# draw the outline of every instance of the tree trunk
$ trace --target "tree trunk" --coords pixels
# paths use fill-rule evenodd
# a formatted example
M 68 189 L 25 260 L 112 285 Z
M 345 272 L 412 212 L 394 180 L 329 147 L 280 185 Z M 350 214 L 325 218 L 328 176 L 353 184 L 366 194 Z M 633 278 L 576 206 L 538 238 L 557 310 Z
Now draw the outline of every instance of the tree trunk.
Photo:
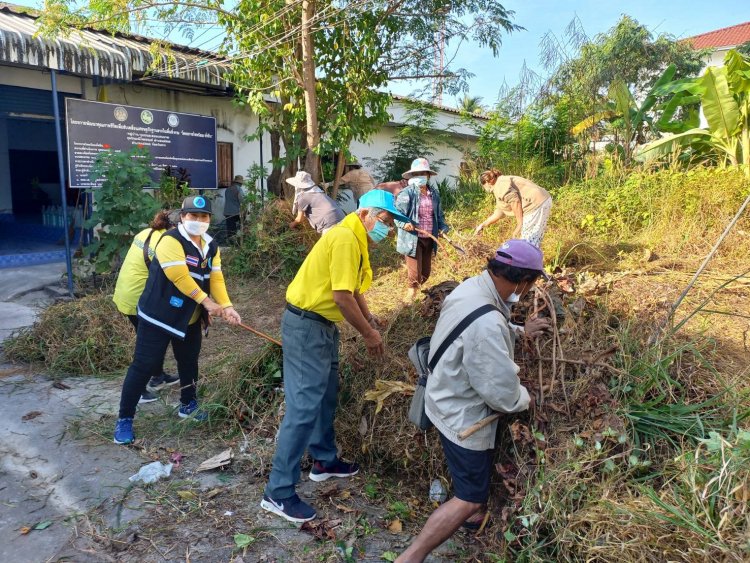
M 305 158 L 304 170 L 311 174 L 314 181 L 319 181 L 320 160 L 319 155 L 315 152 L 320 142 L 317 114 L 317 106 L 315 66 L 312 31 L 313 20 L 315 13 L 315 5 L 314 0 L 303 0 L 302 5 L 301 32 L 302 56 L 303 54 L 302 69 L 303 84 L 306 115 L 307 150 Z
M 333 188 L 331 194 L 331 198 L 335 200 L 338 194 L 338 190 L 341 178 L 342 177 L 345 164 L 345 152 L 342 148 L 338 154 L 338 158 L 333 185 Z
M 280 155 L 281 134 L 276 130 L 272 129 L 270 132 L 271 154 L 271 162 L 274 162 L 272 171 L 267 180 L 268 188 L 275 196 L 283 196 L 283 191 L 280 184 L 282 171 L 280 166 L 278 166 Z

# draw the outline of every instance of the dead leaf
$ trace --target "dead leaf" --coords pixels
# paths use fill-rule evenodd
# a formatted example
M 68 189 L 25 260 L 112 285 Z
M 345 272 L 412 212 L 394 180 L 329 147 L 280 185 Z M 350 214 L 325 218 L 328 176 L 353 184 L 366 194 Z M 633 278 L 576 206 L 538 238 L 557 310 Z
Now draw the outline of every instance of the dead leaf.
M 205 498 L 207 499 L 211 499 L 219 495 L 222 491 L 223 490 L 218 488 L 210 491 L 206 494 Z
M 527 425 L 524 424 L 517 420 L 512 423 L 510 427 L 511 435 L 513 441 L 522 444 L 530 444 L 534 442 L 534 440 L 530 430 Z
M 196 471 L 205 471 L 225 466 L 231 463 L 233 456 L 231 448 L 230 448 L 206 460 L 199 465 Z
M 402 522 L 398 519 L 394 520 L 388 524 L 387 529 L 392 533 L 401 533 L 403 528 Z
M 308 532 L 318 539 L 323 541 L 330 540 L 336 540 L 335 528 L 341 524 L 342 520 L 340 519 L 329 520 L 325 519 L 318 521 L 309 521 L 302 524 L 300 530 Z
M 330 498 L 339 496 L 340 492 L 337 485 L 333 485 L 333 486 L 327 489 L 323 490 L 318 493 L 318 498 L 324 499 L 325 498 Z
M 63 390 L 67 390 L 71 389 L 71 387 L 59 381 L 54 381 L 52 385 L 55 388 Z
M 334 506 L 339 510 L 340 510 L 345 513 L 352 513 L 357 512 L 357 510 L 353 508 L 338 504 L 334 503 Z
M 402 393 L 408 396 L 413 394 L 415 389 L 414 385 L 402 381 L 382 380 L 375 380 L 375 389 L 371 389 L 365 392 L 364 400 L 375 401 L 377 404 L 375 414 L 378 414 L 383 408 L 385 399 L 395 393 Z
M 187 501 L 188 500 L 193 500 L 197 498 L 197 496 L 194 492 L 187 490 L 180 490 L 182 491 L 177 491 L 177 495 L 183 500 Z
M 358 429 L 358 431 L 361 436 L 366 436 L 368 429 L 368 425 L 367 420 L 365 416 L 362 416 L 360 422 Z
M 37 417 L 42 415 L 43 413 L 40 411 L 32 411 L 22 416 L 21 418 L 23 421 L 27 421 L 32 420 Z

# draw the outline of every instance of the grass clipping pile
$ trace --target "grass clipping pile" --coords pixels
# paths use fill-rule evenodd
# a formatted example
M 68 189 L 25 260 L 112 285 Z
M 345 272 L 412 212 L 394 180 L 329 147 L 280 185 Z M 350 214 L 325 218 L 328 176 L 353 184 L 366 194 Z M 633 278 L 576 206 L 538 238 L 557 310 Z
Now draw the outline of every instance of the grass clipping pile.
M 43 365 L 47 372 L 54 375 L 100 375 L 120 371 L 128 366 L 132 358 L 135 333 L 127 318 L 118 311 L 109 294 L 98 293 L 75 300 L 58 303 L 46 308 L 33 326 L 21 331 L 3 344 L 5 356 L 12 361 Z

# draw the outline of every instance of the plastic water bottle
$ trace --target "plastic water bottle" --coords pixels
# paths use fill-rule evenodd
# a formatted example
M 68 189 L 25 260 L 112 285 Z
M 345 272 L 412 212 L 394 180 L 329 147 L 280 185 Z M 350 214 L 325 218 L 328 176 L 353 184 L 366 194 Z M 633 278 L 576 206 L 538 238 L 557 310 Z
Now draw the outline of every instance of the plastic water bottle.
M 443 503 L 447 498 L 447 492 L 442 483 L 441 479 L 436 479 L 432 481 L 430 487 L 429 496 L 429 500 L 434 502 Z

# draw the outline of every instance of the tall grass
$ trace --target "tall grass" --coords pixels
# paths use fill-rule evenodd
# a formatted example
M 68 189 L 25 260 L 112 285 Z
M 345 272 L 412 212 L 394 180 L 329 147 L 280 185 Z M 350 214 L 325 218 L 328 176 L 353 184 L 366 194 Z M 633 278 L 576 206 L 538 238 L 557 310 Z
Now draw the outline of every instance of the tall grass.
M 685 172 L 668 170 L 634 173 L 626 176 L 616 173 L 606 174 L 591 180 L 569 184 L 553 191 L 554 205 L 549 229 L 560 244 L 563 252 L 584 240 L 613 254 L 624 248 L 646 248 L 659 252 L 682 255 L 705 252 L 721 232 L 750 191 L 750 181 L 737 169 L 698 168 Z M 745 217 L 725 245 L 724 253 L 744 257 L 743 240 L 737 233 L 748 228 L 750 221 Z

